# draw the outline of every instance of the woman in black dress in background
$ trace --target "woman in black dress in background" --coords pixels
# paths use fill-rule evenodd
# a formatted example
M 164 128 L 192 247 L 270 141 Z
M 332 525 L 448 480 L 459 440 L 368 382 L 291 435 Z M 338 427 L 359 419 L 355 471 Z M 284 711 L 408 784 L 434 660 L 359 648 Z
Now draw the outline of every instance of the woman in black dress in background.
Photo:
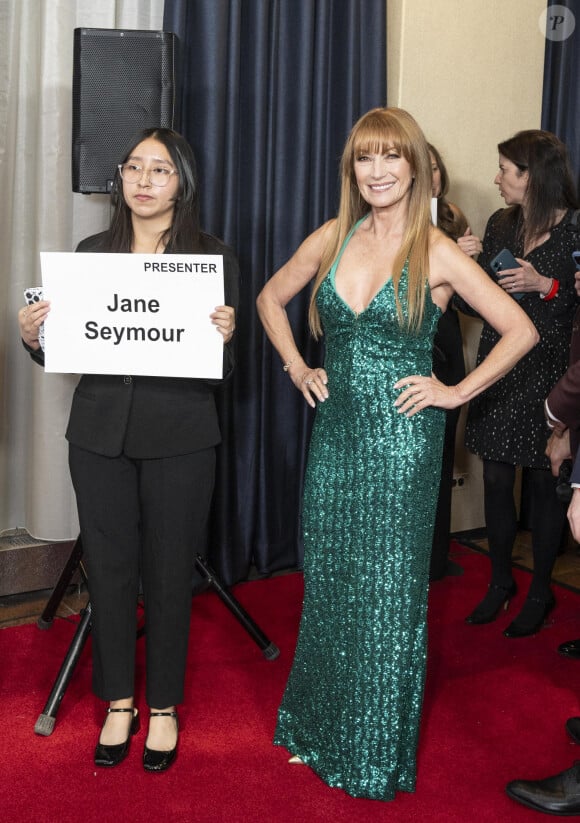
M 506 271 L 499 284 L 509 293 L 520 297 L 519 304 L 536 326 L 541 340 L 506 376 L 471 402 L 466 431 L 466 447 L 483 459 L 485 517 L 491 564 L 491 581 L 485 598 L 466 619 L 469 624 L 491 623 L 516 592 L 512 574 L 512 550 L 518 527 L 514 490 L 516 465 L 528 468 L 531 494 L 531 526 L 534 573 L 522 611 L 503 633 L 508 637 L 521 637 L 536 633 L 556 603 L 549 584 L 565 524 L 566 510 L 555 494 L 556 479 L 552 476 L 545 452 L 549 434 L 543 411 L 545 397 L 566 370 L 575 304 L 573 251 L 578 245 L 579 236 L 569 224 L 578 202 L 565 146 L 554 134 L 539 130 L 525 130 L 499 145 L 499 171 L 494 180 L 508 208 L 493 213 L 488 222 L 478 263 L 492 276 L 490 261 L 504 248 L 510 249 L 522 267 Z M 484 322 L 476 363 L 483 362 L 497 340 L 496 332 Z

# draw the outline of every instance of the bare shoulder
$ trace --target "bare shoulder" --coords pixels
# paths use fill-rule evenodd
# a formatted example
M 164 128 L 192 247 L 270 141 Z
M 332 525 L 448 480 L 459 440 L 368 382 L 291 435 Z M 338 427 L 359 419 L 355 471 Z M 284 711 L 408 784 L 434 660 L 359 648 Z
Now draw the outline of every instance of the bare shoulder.
M 429 255 L 431 267 L 447 262 L 455 258 L 459 251 L 459 255 L 463 254 L 459 249 L 456 243 L 439 229 L 433 226 L 430 231 L 429 238 Z
M 258 303 L 263 302 L 266 298 L 270 298 L 283 307 L 303 288 L 315 277 L 318 271 L 325 251 L 332 235 L 332 231 L 336 221 L 330 220 L 308 235 L 290 258 L 268 281 L 258 297 Z
M 319 227 L 308 236 L 304 242 L 306 243 L 310 242 L 314 245 L 320 244 L 324 247 L 329 241 L 335 229 L 337 220 L 336 218 L 332 218 Z
M 333 218 L 320 226 L 309 235 L 305 239 L 298 248 L 291 259 L 291 261 L 313 262 L 321 259 L 326 248 L 331 240 L 337 219 Z

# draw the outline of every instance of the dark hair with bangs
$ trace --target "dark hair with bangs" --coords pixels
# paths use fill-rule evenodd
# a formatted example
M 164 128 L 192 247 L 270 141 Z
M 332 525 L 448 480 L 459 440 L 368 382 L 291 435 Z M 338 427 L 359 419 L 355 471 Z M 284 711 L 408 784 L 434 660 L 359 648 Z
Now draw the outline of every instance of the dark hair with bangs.
M 518 205 L 506 209 L 506 219 L 517 221 L 520 226 L 520 234 L 525 242 L 541 236 L 550 230 L 557 220 L 557 211 L 564 209 L 574 209 L 578 207 L 577 195 L 566 145 L 555 135 L 545 130 L 525 130 L 519 132 L 511 138 L 498 144 L 498 153 L 516 165 L 520 175 L 528 171 L 528 182 L 526 192 L 525 221 L 521 220 L 524 210 Z
M 165 146 L 178 173 L 179 183 L 171 225 L 160 240 L 175 253 L 189 253 L 199 250 L 200 235 L 198 189 L 196 162 L 193 151 L 188 142 L 179 134 L 171 129 L 154 127 L 143 130 L 133 138 L 132 145 L 125 153 L 120 163 L 124 163 L 132 155 L 139 144 L 148 139 L 156 140 Z M 134 240 L 131 212 L 123 196 L 122 180 L 117 168 L 113 184 L 111 196 L 113 211 L 109 233 L 111 252 L 130 252 Z

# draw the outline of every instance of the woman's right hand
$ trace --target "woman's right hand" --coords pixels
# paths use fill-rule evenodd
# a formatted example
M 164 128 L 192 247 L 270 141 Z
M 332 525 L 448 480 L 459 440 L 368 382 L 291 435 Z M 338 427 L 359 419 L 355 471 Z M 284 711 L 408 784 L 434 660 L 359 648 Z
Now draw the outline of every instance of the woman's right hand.
M 40 326 L 44 321 L 50 310 L 50 305 L 49 301 L 43 300 L 21 308 L 18 313 L 18 319 L 21 336 L 24 341 L 31 349 L 37 350 L 41 347 L 38 339 Z

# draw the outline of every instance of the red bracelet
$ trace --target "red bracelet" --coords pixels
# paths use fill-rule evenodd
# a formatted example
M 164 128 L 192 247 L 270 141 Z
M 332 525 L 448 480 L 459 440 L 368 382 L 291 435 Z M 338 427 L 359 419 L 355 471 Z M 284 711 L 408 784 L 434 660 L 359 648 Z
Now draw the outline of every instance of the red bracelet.
M 558 280 L 552 277 L 550 290 L 544 295 L 540 294 L 540 298 L 543 300 L 550 300 L 557 296 L 559 289 L 560 284 Z

